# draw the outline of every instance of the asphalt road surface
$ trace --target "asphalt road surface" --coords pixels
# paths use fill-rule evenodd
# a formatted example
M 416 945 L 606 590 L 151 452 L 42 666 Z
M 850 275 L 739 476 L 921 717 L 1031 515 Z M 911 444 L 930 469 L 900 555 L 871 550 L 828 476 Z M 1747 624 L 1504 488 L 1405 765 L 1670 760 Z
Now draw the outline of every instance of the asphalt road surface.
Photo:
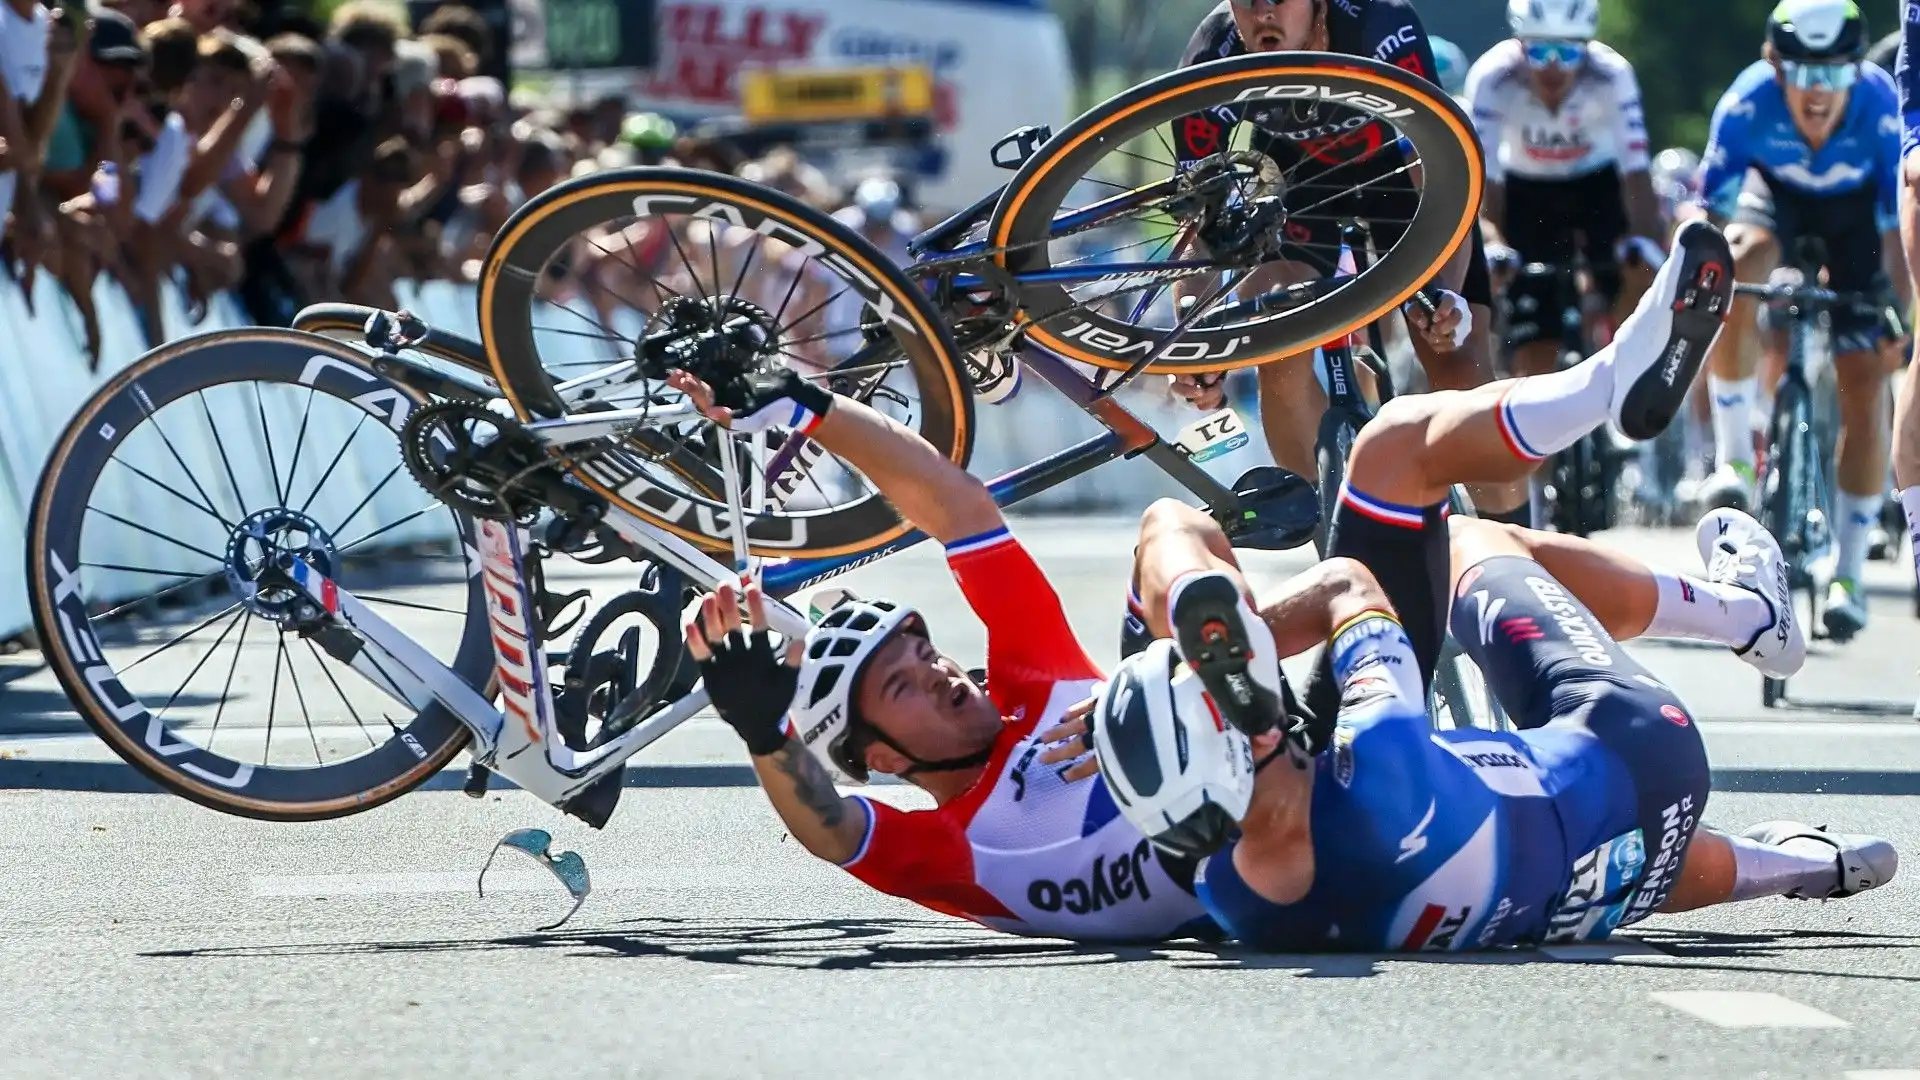
M 1193 945 L 1117 949 L 1002 936 L 873 893 L 789 842 L 744 770 L 744 753 L 717 720 L 698 718 L 634 761 L 615 821 L 596 833 L 514 790 L 468 800 L 454 772 L 387 807 L 332 823 L 268 824 L 223 816 L 153 790 L 94 743 L 29 654 L 0 669 L 0 879 L 0 1077 L 976 1077 L 1690 1077 L 1920 1078 L 1920 887 L 1904 879 L 1868 896 L 1824 904 L 1771 900 L 1639 924 L 1606 946 L 1457 958 L 1275 956 Z M 1794 696 L 1883 700 L 1762 710 L 1757 674 L 1721 651 L 1649 641 L 1635 650 L 1696 709 L 1717 770 L 1709 821 L 1734 828 L 1779 816 L 1884 835 L 1909 852 L 1920 846 L 1920 727 L 1906 713 L 1920 686 L 1906 564 L 1873 566 L 1874 625 L 1844 650 L 1818 645 Z M 1054 579 L 1096 660 L 1113 661 L 1130 522 L 1055 518 L 1016 525 Z M 915 551 L 849 576 L 850 587 L 923 603 L 944 646 L 976 659 L 984 643 L 933 551 Z M 567 909 L 565 894 L 529 866 L 496 870 L 485 899 L 474 895 L 474 873 L 499 835 L 532 825 L 586 856 L 597 890 L 567 928 L 535 932 Z M 221 747 L 255 738 L 271 653 L 248 654 Z M 1690 536 L 1627 532 L 1615 542 L 1665 561 L 1693 561 Z M 389 592 L 428 606 L 458 603 L 455 588 L 432 583 Z M 1251 559 L 1255 581 L 1271 581 L 1304 561 L 1297 555 Z M 614 593 L 619 574 L 555 575 Z M 920 806 L 916 790 L 889 785 L 878 796 Z M 306 743 L 280 734 L 271 753 Z M 188 710 L 188 738 L 205 724 Z

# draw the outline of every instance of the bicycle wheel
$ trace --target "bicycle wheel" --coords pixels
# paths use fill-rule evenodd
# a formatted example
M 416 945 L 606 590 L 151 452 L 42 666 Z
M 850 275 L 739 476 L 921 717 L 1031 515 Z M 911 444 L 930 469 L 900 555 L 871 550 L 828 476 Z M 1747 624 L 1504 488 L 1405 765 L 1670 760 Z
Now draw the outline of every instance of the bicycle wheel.
M 871 245 L 837 221 L 779 192 L 719 174 L 682 169 L 644 168 L 600 173 L 557 186 L 519 209 L 497 236 L 483 267 L 479 302 L 482 337 L 495 376 L 521 420 L 557 417 L 621 402 L 620 393 L 661 396 L 661 385 L 644 379 L 596 390 L 590 404 L 565 386 L 567 381 L 634 360 L 642 334 L 717 336 L 727 348 L 752 348 L 755 364 L 787 364 L 901 421 L 956 464 L 968 461 L 972 434 L 972 399 L 947 329 L 925 296 Z M 747 544 L 756 555 L 833 556 L 861 551 L 899 536 L 909 528 L 869 482 L 797 434 L 735 438 L 702 420 L 662 430 L 681 457 L 665 464 L 659 449 L 630 440 L 573 468 L 575 477 L 615 505 L 690 541 L 717 548 L 731 543 L 719 454 L 735 454 L 747 481 Z M 749 346 L 713 325 L 746 325 L 753 336 Z
M 468 744 L 469 731 L 437 702 L 415 711 L 378 689 L 356 642 L 340 640 L 292 591 L 259 576 L 267 555 L 294 549 L 401 627 L 473 686 L 486 685 L 493 660 L 477 563 L 465 560 L 473 528 L 414 484 L 400 461 L 397 433 L 422 397 L 370 371 L 360 355 L 336 341 L 288 330 L 221 331 L 169 344 L 138 359 L 91 398 L 60 436 L 32 502 L 27 548 L 29 597 L 46 657 L 80 716 L 115 753 L 163 787 L 219 811 L 269 820 L 327 819 L 370 809 L 423 783 Z M 419 594 L 418 583 L 435 575 L 452 589 Z M 404 553 L 426 556 L 393 568 Z
M 1125 370 L 1159 349 L 1175 322 L 1171 304 L 1155 305 L 1149 296 L 1119 310 L 1103 310 L 1110 299 L 1206 272 L 1174 267 L 1159 271 L 1142 264 L 1180 258 L 1180 239 L 1236 213 L 1270 227 L 1262 236 L 1328 249 L 1316 254 L 1330 264 L 1338 259 L 1338 243 L 1300 239 L 1325 233 L 1335 217 L 1347 217 L 1336 196 L 1289 207 L 1278 217 L 1259 217 L 1306 172 L 1280 169 L 1244 117 L 1252 102 L 1310 112 L 1340 139 L 1368 137 L 1368 157 L 1411 143 L 1409 159 L 1387 175 L 1406 175 L 1418 207 L 1390 223 L 1401 237 L 1358 275 L 1309 287 L 1279 311 L 1212 320 L 1205 313 L 1165 357 L 1146 370 L 1170 373 L 1225 370 L 1263 363 L 1347 335 L 1392 310 L 1434 279 L 1474 225 L 1485 173 L 1480 148 L 1468 119 L 1451 99 L 1423 79 L 1378 61 L 1334 54 L 1294 53 L 1244 55 L 1184 68 L 1128 90 L 1076 119 L 1026 162 L 997 203 L 987 232 L 1002 267 L 1015 277 L 1030 340 L 1054 353 L 1101 367 Z M 1160 129 L 1199 113 L 1233 119 L 1215 154 L 1177 173 L 1170 144 Z M 1100 258 L 1125 253 L 1128 271 L 1100 279 L 1096 263 L 1075 256 L 1092 245 Z M 1195 198 L 1217 198 L 1231 205 L 1195 216 Z M 1272 260 L 1263 252 L 1218 270 L 1242 270 Z M 1087 272 L 1079 285 L 1061 284 L 1063 274 Z M 1355 163 L 1319 167 L 1329 179 Z M 1347 195 L 1368 186 L 1361 171 Z M 1088 243 L 1097 229 L 1117 238 Z
M 1428 700 L 1429 721 L 1436 730 L 1467 730 L 1512 731 L 1512 723 L 1486 684 L 1483 674 L 1449 634 L 1444 638 Z
M 1344 480 L 1345 467 L 1358 432 L 1351 419 L 1330 409 L 1322 415 L 1316 440 L 1317 493 L 1321 517 L 1319 529 L 1314 538 L 1315 549 L 1321 560 L 1326 558 L 1331 525 L 1339 500 L 1339 492 Z

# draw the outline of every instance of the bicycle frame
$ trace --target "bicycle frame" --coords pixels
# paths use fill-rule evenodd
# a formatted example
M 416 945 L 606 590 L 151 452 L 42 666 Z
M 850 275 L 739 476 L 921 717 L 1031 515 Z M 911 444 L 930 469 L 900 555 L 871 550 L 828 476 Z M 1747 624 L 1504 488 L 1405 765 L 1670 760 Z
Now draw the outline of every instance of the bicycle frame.
M 301 589 L 365 646 L 356 670 L 396 700 L 417 711 L 437 701 L 473 732 L 477 762 L 559 808 L 707 706 L 704 686 L 660 708 L 603 745 L 581 752 L 566 746 L 557 734 L 547 663 L 525 569 L 530 540 L 526 531 L 491 521 L 478 522 L 480 562 L 503 708 L 498 708 L 427 651 L 307 561 L 289 556 L 284 567 Z M 1036 353 L 1030 367 L 1099 420 L 1108 430 L 989 483 L 996 504 L 1009 506 L 1122 456 L 1145 455 L 1189 488 L 1219 487 L 1179 450 L 1060 359 Z M 783 598 L 846 571 L 923 542 L 928 536 L 916 530 L 867 551 L 843 557 L 794 560 L 767 568 L 761 581 L 771 599 L 768 622 L 783 635 L 803 635 L 810 625 L 805 615 Z M 611 505 L 601 522 L 632 544 L 711 590 L 739 579 L 736 571 L 688 542 Z M 603 420 L 588 413 L 578 420 L 553 422 L 549 428 L 570 423 L 585 432 Z

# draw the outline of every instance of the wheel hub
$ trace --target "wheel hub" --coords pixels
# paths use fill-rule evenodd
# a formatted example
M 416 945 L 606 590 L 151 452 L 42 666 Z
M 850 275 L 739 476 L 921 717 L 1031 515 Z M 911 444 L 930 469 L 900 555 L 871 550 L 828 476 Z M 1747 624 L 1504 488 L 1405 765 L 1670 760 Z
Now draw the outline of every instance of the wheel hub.
M 335 541 L 320 524 L 308 515 L 281 506 L 256 512 L 240 522 L 230 534 L 226 550 L 225 575 L 241 604 L 258 617 L 283 625 L 311 619 L 317 609 L 282 567 L 286 559 L 301 558 L 323 575 L 333 578 L 340 559 Z

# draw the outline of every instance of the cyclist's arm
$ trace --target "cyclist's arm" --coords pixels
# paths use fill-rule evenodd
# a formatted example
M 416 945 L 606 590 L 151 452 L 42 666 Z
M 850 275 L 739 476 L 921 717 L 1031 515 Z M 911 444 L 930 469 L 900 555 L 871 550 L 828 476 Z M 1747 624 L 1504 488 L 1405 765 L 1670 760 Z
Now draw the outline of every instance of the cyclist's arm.
M 1478 58 L 1469 70 L 1464 90 L 1476 132 L 1482 145 L 1485 164 L 1485 181 L 1481 215 L 1494 229 L 1496 240 L 1504 244 L 1505 214 L 1504 166 L 1500 156 L 1506 122 L 1506 110 L 1499 86 L 1505 65 L 1500 55 L 1501 47 L 1497 46 Z
M 1699 204 L 1690 211 L 1683 207 L 1682 217 L 1709 216 L 1715 224 L 1723 226 L 1732 213 L 1750 161 L 1748 126 L 1754 110 L 1753 104 L 1730 91 L 1720 99 L 1712 118 L 1709 141 L 1702 159 L 1699 190 Z
M 1661 205 L 1653 186 L 1650 171 L 1650 158 L 1641 95 L 1633 69 L 1622 58 L 1614 77 L 1615 107 L 1613 112 L 1615 145 L 1619 152 L 1618 165 L 1622 180 L 1623 207 L 1631 234 L 1651 239 L 1664 246 Z
M 840 796 L 830 775 L 797 738 L 790 737 L 774 754 L 750 757 L 760 785 L 791 836 L 813 855 L 836 864 L 845 864 L 857 855 L 870 829 L 870 812 L 861 799 Z
M 917 433 L 853 399 L 836 395 L 832 409 L 806 434 L 826 450 L 864 474 L 908 522 L 944 544 L 1004 529 L 1004 517 L 983 483 L 952 462 Z
M 1883 82 L 1875 80 L 1886 100 L 1878 132 L 1876 170 L 1876 219 L 1880 230 L 1883 267 L 1892 285 L 1893 293 L 1903 317 L 1907 317 L 1911 307 L 1911 286 L 1899 233 L 1898 191 L 1901 180 L 1901 157 L 1904 140 L 1901 104 L 1902 91 Z

